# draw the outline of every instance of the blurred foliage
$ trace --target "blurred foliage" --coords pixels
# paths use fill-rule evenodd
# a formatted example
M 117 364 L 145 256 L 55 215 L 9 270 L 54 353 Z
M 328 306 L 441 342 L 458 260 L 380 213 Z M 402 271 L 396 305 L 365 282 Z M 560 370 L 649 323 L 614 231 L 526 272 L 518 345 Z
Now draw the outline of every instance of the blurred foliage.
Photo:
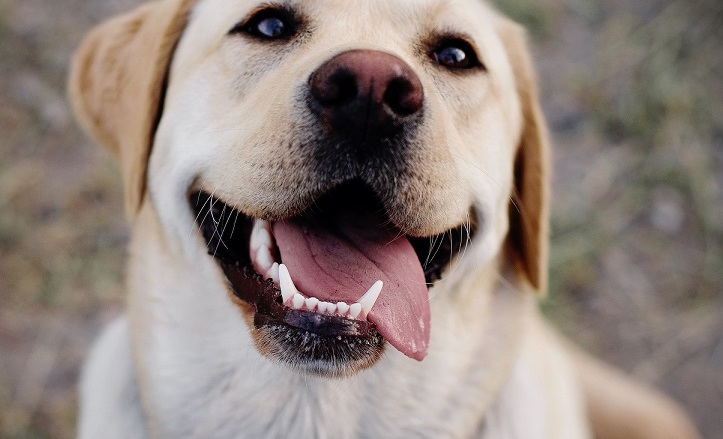
M 496 0 L 492 3 L 504 14 L 522 25 L 535 37 L 543 37 L 549 34 L 550 28 L 550 18 L 546 13 L 544 6 L 539 2 L 531 0 Z
M 583 42 L 556 41 L 570 57 L 555 65 L 555 75 L 543 73 L 542 86 L 556 91 L 546 95 L 557 155 L 555 193 L 552 206 L 551 293 L 542 309 L 583 346 L 636 375 L 639 379 L 661 386 L 685 403 L 706 437 L 713 437 L 721 429 L 718 414 L 723 408 L 718 389 L 723 388 L 723 358 L 719 342 L 723 327 L 723 77 L 723 3 L 717 1 L 651 1 L 632 3 L 610 2 L 607 8 L 579 8 L 580 1 L 570 0 L 554 11 L 556 23 L 566 23 L 565 33 L 579 37 Z M 706 376 L 710 385 L 701 384 L 700 377 Z M 575 51 L 582 44 L 587 45 L 587 51 Z
M 585 211 L 570 216 L 572 207 L 553 210 L 552 291 L 568 291 L 576 285 L 587 285 L 598 261 L 607 248 L 632 244 L 640 248 L 654 247 L 656 241 L 674 241 L 676 232 L 687 232 L 683 237 L 693 244 L 699 241 L 705 256 L 691 274 L 690 291 L 673 291 L 674 295 L 711 297 L 718 294 L 723 278 L 723 225 L 720 220 L 723 209 L 720 182 L 723 123 L 723 81 L 721 77 L 723 32 L 722 7 L 715 3 L 679 2 L 660 4 L 643 15 L 617 10 L 614 17 L 597 18 L 598 49 L 591 65 L 585 71 L 574 70 L 570 80 L 583 110 L 591 122 L 585 128 L 601 134 L 609 143 L 603 153 L 609 160 L 594 166 L 619 166 L 615 169 L 601 171 L 591 166 L 590 172 L 599 174 L 590 193 L 596 196 L 595 202 L 587 203 Z M 654 234 L 642 238 L 638 226 L 646 221 Z M 609 218 L 622 212 L 629 216 L 624 222 Z M 683 264 L 669 274 L 680 275 Z

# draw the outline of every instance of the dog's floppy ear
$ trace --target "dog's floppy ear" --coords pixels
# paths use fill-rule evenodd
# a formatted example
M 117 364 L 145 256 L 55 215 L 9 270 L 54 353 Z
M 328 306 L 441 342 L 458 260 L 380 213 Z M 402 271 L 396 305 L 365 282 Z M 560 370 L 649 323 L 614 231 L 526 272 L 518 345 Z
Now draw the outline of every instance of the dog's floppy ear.
M 515 193 L 513 197 L 514 202 L 510 206 L 510 239 L 515 253 L 519 258 L 521 267 L 532 285 L 541 295 L 546 294 L 547 288 L 549 233 L 549 142 L 546 124 L 539 105 L 535 74 L 527 47 L 525 33 L 519 25 L 504 19 L 501 25 L 501 36 L 513 69 L 523 116 L 523 124 L 520 142 L 515 162 Z
M 161 0 L 141 6 L 130 12 L 112 19 L 98 26 L 85 38 L 73 59 L 69 80 L 69 95 L 76 116 L 86 131 L 119 159 L 124 180 L 126 209 L 129 216 L 133 217 L 141 205 L 145 188 L 147 163 L 164 96 L 166 78 L 172 53 L 187 21 L 192 0 Z

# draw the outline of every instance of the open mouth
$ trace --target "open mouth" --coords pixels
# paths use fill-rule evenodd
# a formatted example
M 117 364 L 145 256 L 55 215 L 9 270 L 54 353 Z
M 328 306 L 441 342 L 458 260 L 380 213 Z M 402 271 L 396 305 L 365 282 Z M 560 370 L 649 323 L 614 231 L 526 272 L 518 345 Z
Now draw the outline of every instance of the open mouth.
M 263 331 L 265 348 L 275 357 L 297 366 L 302 361 L 327 365 L 310 371 L 329 374 L 331 364 L 354 363 L 361 368 L 370 366 L 381 356 L 385 340 L 405 355 L 418 360 L 425 358 L 429 341 L 430 323 L 428 288 L 439 279 L 458 254 L 464 250 L 473 232 L 469 222 L 439 235 L 421 238 L 407 236 L 391 222 L 378 196 L 367 186 L 356 182 L 344 184 L 319 198 L 304 214 L 274 222 L 246 216 L 223 201 L 203 191 L 191 193 L 190 201 L 209 252 L 220 265 L 236 297 L 254 308 L 254 327 Z

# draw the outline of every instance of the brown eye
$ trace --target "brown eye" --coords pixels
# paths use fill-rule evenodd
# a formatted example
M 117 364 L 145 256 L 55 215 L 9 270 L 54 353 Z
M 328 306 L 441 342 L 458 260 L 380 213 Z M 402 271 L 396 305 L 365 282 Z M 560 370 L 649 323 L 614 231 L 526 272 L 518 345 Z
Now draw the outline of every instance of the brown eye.
M 288 38 L 292 36 L 296 33 L 296 23 L 292 14 L 285 10 L 270 8 L 259 11 L 233 28 L 229 33 L 234 34 L 243 33 L 264 40 L 278 40 Z
M 466 41 L 459 39 L 443 40 L 432 52 L 432 58 L 440 65 L 452 69 L 470 69 L 478 67 L 483 67 L 471 45 Z

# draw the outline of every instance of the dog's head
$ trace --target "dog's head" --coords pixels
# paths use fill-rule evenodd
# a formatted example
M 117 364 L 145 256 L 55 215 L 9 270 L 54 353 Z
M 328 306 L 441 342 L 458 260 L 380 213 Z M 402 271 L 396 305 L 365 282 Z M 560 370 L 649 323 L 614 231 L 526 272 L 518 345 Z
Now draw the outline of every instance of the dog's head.
M 86 40 L 76 57 L 70 83 L 72 101 L 83 125 L 121 160 L 128 213 L 133 219 L 143 203 L 150 203 L 171 245 L 192 264 L 216 264 L 214 284 L 241 309 L 261 353 L 309 372 L 334 375 L 350 373 L 376 363 L 386 342 L 418 361 L 425 357 L 430 334 L 429 289 L 452 288 L 480 267 L 501 260 L 540 293 L 546 286 L 547 198 L 546 134 L 522 31 L 479 0 L 400 0 L 380 2 L 323 0 L 274 2 L 210 0 L 160 0 L 99 26 Z M 199 232 L 188 235 L 195 221 Z

